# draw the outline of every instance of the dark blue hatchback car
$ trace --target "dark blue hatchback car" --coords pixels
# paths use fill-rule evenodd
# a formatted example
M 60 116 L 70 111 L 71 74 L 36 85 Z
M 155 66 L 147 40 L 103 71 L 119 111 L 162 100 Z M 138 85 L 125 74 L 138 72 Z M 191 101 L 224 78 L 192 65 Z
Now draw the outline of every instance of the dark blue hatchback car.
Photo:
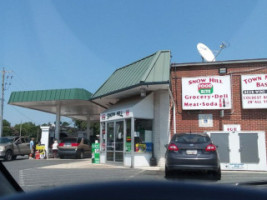
M 168 146 L 167 145 L 166 158 L 165 173 L 166 177 L 170 176 L 173 171 L 191 170 L 193 171 L 197 170 L 202 171 L 211 172 L 216 180 L 221 180 L 221 173 L 219 157 L 218 155 L 216 146 L 212 142 L 209 136 L 205 133 L 183 133 L 181 134 L 175 134 L 172 138 Z

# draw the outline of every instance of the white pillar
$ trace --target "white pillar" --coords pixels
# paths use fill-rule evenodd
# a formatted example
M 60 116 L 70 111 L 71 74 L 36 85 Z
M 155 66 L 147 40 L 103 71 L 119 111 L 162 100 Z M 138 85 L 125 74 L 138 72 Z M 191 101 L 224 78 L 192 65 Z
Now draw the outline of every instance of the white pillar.
M 131 119 L 131 168 L 134 168 L 134 153 L 135 149 L 134 140 L 134 130 L 135 132 L 134 128 L 135 124 L 134 120 L 135 121 L 133 117 Z
M 59 103 L 56 108 L 56 122 L 55 133 L 55 137 L 58 141 L 59 140 L 60 132 L 60 119 L 61 115 L 60 117 L 61 113 L 61 106 Z
M 88 116 L 87 119 L 87 129 L 86 134 L 87 132 L 87 139 L 88 137 L 90 141 L 91 132 L 90 129 L 91 125 L 90 116 Z
M 42 132 L 41 133 L 41 144 L 44 144 L 45 145 L 46 155 L 48 159 L 49 149 L 49 138 L 50 132 L 49 134 L 50 127 L 48 126 L 42 126 L 40 127 Z

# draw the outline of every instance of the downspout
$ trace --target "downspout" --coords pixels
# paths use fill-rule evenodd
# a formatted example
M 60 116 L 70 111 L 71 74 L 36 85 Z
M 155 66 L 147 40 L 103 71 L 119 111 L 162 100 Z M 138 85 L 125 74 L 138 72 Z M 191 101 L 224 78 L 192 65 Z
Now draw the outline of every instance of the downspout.
M 170 95 L 173 107 L 173 128 L 175 134 L 176 132 L 176 115 L 175 110 L 176 112 L 175 102 L 171 91 L 170 88 L 168 88 L 169 94 Z

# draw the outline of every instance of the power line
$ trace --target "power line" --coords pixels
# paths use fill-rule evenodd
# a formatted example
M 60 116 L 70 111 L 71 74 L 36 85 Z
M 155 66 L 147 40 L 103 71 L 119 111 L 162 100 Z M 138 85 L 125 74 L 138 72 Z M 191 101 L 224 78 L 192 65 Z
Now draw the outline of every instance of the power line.
M 17 79 L 18 78 L 22 84 L 19 84 L 20 87 L 24 89 L 22 90 L 26 90 L 23 88 L 29 88 L 30 87 L 29 83 L 23 80 L 19 74 L 18 75 L 15 71 L 13 72 Z M 21 88 L 16 87 L 19 89 Z
M 21 115 L 27 118 L 31 121 L 34 122 L 34 120 L 29 117 L 22 112 L 18 110 L 15 106 L 10 106 Z

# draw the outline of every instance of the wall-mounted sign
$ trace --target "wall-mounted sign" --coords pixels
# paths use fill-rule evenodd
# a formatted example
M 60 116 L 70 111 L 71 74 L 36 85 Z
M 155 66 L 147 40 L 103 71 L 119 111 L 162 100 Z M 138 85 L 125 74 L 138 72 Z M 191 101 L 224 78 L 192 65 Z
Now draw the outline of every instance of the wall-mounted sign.
M 242 95 L 242 105 L 243 109 L 252 109 L 267 108 L 267 74 L 260 74 L 256 75 L 242 75 L 241 77 L 241 81 L 242 91 L 241 89 Z
M 199 127 L 213 127 L 213 115 L 211 114 L 200 114 L 198 115 L 199 121 Z
M 200 77 L 182 78 L 182 106 L 183 110 L 215 110 L 217 109 L 222 110 L 227 109 L 231 109 L 232 105 L 231 98 L 231 85 L 230 76 L 209 76 L 205 77 Z
M 232 132 L 241 131 L 241 127 L 240 124 L 226 124 L 224 125 L 223 126 L 223 131 Z
M 113 120 L 121 119 L 126 117 L 129 118 L 127 117 L 132 117 L 133 115 L 131 111 L 129 110 L 131 109 L 126 109 L 128 110 L 119 110 L 110 112 L 102 113 L 100 115 L 100 121 L 104 121 Z

